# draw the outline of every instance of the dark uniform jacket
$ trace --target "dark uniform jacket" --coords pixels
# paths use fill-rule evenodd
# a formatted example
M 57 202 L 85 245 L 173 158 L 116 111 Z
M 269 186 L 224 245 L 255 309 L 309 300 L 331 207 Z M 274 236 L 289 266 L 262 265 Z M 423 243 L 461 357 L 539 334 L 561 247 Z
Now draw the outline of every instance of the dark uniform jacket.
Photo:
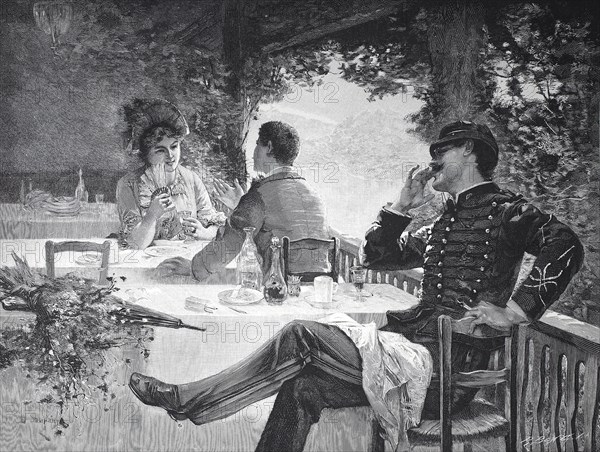
M 504 308 L 510 298 L 517 303 L 531 320 L 537 320 L 564 290 L 572 277 L 580 268 L 583 258 L 583 247 L 573 231 L 550 214 L 543 213 L 520 196 L 501 189 L 492 181 L 474 187 L 460 194 L 457 201 L 449 200 L 442 215 L 433 224 L 414 233 L 403 232 L 412 219 L 408 216 L 395 214 L 384 208 L 366 236 L 362 251 L 365 264 L 372 269 L 396 270 L 423 267 L 424 271 L 420 294 L 420 302 L 415 308 L 405 311 L 388 311 L 388 330 L 400 332 L 415 341 L 423 343 L 437 338 L 437 318 L 444 313 L 455 319 L 462 318 L 468 308 L 485 301 Z M 496 330 L 484 324 L 481 339 L 459 334 L 454 340 L 479 347 L 495 347 L 502 343 Z M 532 269 L 524 281 L 514 290 L 524 252 L 536 256 Z

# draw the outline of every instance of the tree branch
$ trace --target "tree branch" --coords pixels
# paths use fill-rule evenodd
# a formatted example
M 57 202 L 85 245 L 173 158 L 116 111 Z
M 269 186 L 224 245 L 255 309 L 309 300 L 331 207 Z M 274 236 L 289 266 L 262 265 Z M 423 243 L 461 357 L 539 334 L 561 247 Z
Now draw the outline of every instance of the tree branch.
M 495 76 L 503 78 L 508 79 L 512 78 L 512 76 L 508 76 L 499 74 L 494 71 L 484 71 L 484 73 Z
M 387 16 L 397 11 L 401 1 L 390 1 L 391 5 L 383 6 L 371 11 L 363 11 L 347 17 L 342 18 L 338 20 L 318 26 L 298 34 L 280 42 L 272 42 L 262 47 L 261 52 L 265 54 L 276 52 L 284 49 L 302 44 L 349 28 Z

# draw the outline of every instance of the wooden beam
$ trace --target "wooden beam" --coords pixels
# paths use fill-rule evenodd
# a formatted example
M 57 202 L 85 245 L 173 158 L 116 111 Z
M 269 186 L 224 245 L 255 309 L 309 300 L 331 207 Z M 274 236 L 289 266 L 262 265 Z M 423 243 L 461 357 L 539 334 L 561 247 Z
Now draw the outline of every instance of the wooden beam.
M 372 10 L 359 12 L 347 17 L 342 18 L 338 20 L 318 26 L 291 37 L 281 42 L 273 42 L 262 47 L 261 53 L 266 54 L 283 50 L 287 48 L 303 44 L 346 29 L 384 17 L 388 16 L 396 12 L 402 2 L 392 2 L 392 5 L 384 6 Z

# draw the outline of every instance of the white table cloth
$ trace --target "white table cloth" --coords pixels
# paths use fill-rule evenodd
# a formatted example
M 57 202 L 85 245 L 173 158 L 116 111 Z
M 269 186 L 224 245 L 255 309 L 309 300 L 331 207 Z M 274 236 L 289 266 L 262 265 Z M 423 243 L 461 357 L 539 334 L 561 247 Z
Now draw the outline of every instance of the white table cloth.
M 334 311 L 314 308 L 302 298 L 312 293 L 312 286 L 303 286 L 300 298 L 289 298 L 277 307 L 262 301 L 256 305 L 234 306 L 248 314 L 241 314 L 230 309 L 218 301 L 217 294 L 234 286 L 168 285 L 118 284 L 120 296 L 127 299 L 134 298 L 142 305 L 179 317 L 187 323 L 208 328 L 205 332 L 182 329 L 154 328 L 153 340 L 145 343 L 147 358 L 137 349 L 115 349 L 110 351 L 116 363 L 111 370 L 118 390 L 116 399 L 107 401 L 89 400 L 67 407 L 63 415 L 69 426 L 62 437 L 55 437 L 47 404 L 36 404 L 34 382 L 23 377 L 16 368 L 0 374 L 0 390 L 6 415 L 0 429 L 14 439 L 11 443 L 27 445 L 28 450 L 95 450 L 112 451 L 135 450 L 160 451 L 254 451 L 274 402 L 274 396 L 256 403 L 223 420 L 200 426 L 185 422 L 178 425 L 162 409 L 141 404 L 126 386 L 131 372 L 140 372 L 173 383 L 182 383 L 209 376 L 224 369 L 255 350 L 293 319 L 317 320 Z M 372 413 L 368 406 L 345 410 L 325 410 L 320 422 L 312 428 L 305 450 L 310 451 L 334 450 L 365 451 L 371 439 L 368 435 Z M 390 309 L 406 309 L 418 302 L 416 298 L 390 285 L 366 285 L 366 290 L 375 294 L 361 303 L 355 300 L 354 289 L 351 284 L 341 284 L 337 294 L 341 301 L 338 311 L 346 313 L 359 322 L 374 322 L 379 326 L 385 324 L 385 312 Z M 218 308 L 213 314 L 185 310 L 185 298 L 191 295 L 209 300 Z M 0 311 L 3 327 L 15 327 L 24 314 L 15 312 L 8 313 Z M 24 400 L 34 400 L 31 404 L 23 405 Z M 47 424 L 39 420 L 45 415 Z
M 117 233 L 120 225 L 116 205 L 112 203 L 84 203 L 78 215 L 71 217 L 61 217 L 42 211 L 25 210 L 21 204 L 11 204 L 1 203 L 0 208 L 0 239 L 41 239 L 65 237 L 77 239 L 96 237 L 106 237 L 112 233 Z
M 111 245 L 108 274 L 117 278 L 124 277 L 130 282 L 138 284 L 143 283 L 166 283 L 170 284 L 193 283 L 198 283 L 193 277 L 186 277 L 156 278 L 155 270 L 160 263 L 173 256 L 160 256 L 156 257 L 149 254 L 151 249 L 143 250 L 120 249 L 116 239 L 109 239 Z M 12 252 L 27 260 L 28 264 L 33 268 L 45 273 L 46 263 L 45 243 L 47 239 L 13 239 L 11 240 L 0 240 L 0 265 L 7 266 L 14 266 Z M 74 272 L 92 279 L 98 279 L 100 264 L 89 266 L 78 263 L 78 258 L 84 253 L 68 251 L 55 254 L 55 262 L 56 276 L 61 276 L 67 273 Z M 180 242 L 171 243 L 177 255 L 189 259 L 211 242 L 205 241 L 193 241 L 189 243 Z M 211 278 L 210 282 L 235 283 L 235 255 L 226 255 L 227 266 L 222 273 Z M 101 243 L 108 239 L 101 238 L 83 239 L 71 239 L 50 239 L 56 242 L 77 240 Z

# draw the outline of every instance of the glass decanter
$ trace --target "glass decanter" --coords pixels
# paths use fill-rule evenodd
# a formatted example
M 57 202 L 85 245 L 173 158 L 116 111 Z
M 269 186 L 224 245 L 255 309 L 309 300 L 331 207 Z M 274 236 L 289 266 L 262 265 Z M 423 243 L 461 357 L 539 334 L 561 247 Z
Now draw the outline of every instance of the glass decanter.
M 262 277 L 261 262 L 256 245 L 253 238 L 254 227 L 248 227 L 243 230 L 246 235 L 245 239 L 237 259 L 237 283 L 244 288 L 248 288 L 256 290 L 260 290 L 262 283 Z

